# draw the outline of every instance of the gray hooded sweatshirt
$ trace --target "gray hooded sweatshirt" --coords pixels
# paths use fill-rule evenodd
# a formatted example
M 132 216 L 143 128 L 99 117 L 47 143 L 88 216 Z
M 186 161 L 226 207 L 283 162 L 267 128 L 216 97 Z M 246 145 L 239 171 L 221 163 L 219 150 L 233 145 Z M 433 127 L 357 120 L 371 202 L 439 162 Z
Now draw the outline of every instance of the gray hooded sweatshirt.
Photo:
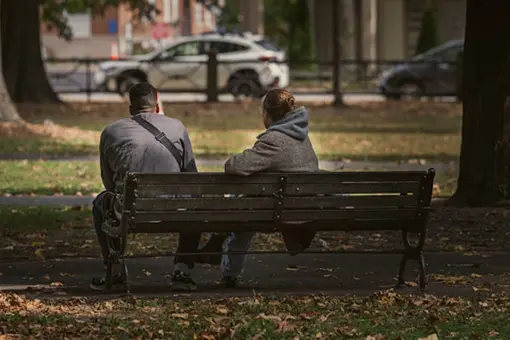
M 318 160 L 308 136 L 309 129 L 308 122 L 308 114 L 305 107 L 299 107 L 285 116 L 284 118 L 270 126 L 266 131 L 257 137 L 257 141 L 251 149 L 247 149 L 243 153 L 232 156 L 225 164 L 225 172 L 227 173 L 247 176 L 254 173 L 263 172 L 312 172 L 319 171 Z
M 108 191 L 117 191 L 122 183 L 127 172 L 182 172 L 197 172 L 192 146 L 186 128 L 179 120 L 152 113 L 138 113 L 146 120 L 166 134 L 183 156 L 183 164 L 179 164 L 170 152 L 149 132 L 130 118 L 122 119 L 109 125 L 103 130 L 100 140 L 100 161 L 101 175 L 104 186 Z

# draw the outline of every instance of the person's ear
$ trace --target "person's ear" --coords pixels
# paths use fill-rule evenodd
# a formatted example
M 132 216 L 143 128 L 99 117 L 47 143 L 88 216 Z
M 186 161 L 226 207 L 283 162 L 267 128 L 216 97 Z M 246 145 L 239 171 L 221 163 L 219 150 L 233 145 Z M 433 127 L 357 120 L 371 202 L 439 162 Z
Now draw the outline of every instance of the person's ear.
M 155 113 L 159 114 L 160 112 L 160 108 L 159 104 L 156 104 L 155 111 Z

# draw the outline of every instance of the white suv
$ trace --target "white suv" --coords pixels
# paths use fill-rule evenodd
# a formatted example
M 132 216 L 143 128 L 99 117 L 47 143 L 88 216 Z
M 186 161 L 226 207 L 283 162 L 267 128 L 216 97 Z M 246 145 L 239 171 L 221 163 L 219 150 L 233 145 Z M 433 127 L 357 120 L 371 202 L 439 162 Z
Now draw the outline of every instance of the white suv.
M 100 63 L 98 71 L 94 74 L 94 80 L 97 86 L 105 90 L 113 92 L 126 93 L 132 85 L 138 82 L 146 81 L 162 91 L 185 92 L 191 92 L 202 91 L 207 88 L 207 63 L 209 51 L 213 49 L 217 51 L 218 67 L 218 85 L 221 92 L 229 92 L 236 96 L 240 95 L 251 96 L 261 96 L 269 89 L 273 87 L 287 87 L 289 82 L 289 68 L 285 61 L 285 53 L 275 47 L 261 36 L 247 34 L 241 35 L 212 33 L 199 36 L 180 37 L 155 51 L 145 55 L 133 56 L 127 60 L 109 61 Z

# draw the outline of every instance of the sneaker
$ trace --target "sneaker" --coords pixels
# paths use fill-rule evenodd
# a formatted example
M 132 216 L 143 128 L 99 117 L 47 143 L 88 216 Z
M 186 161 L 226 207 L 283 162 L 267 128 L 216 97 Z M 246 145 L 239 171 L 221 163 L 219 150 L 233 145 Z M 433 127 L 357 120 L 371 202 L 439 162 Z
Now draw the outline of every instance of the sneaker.
M 93 290 L 98 291 L 107 291 L 106 278 L 104 277 L 102 278 L 93 278 L 90 284 L 90 288 Z M 112 276 L 112 285 L 111 289 L 116 289 L 121 288 L 124 286 L 124 282 L 121 275 L 117 274 Z
M 190 274 L 183 273 L 179 271 L 174 271 L 173 275 L 172 276 L 172 281 L 170 285 L 171 289 L 177 291 L 194 291 L 197 289 L 197 285 L 192 279 L 190 275 Z
M 239 278 L 230 276 L 224 276 L 221 281 L 225 286 L 227 288 L 235 288 L 237 285 L 239 281 Z

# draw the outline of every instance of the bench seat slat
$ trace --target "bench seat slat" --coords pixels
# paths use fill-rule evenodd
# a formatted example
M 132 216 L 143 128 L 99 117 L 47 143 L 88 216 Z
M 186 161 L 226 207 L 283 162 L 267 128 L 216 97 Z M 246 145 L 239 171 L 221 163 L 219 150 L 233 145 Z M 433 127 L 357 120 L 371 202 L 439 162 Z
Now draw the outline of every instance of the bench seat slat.
M 227 211 L 169 211 L 159 212 L 154 211 L 146 212 L 138 212 L 135 216 L 135 222 L 168 221 L 213 221 L 217 222 L 222 221 L 237 221 L 241 222 L 246 221 L 265 221 L 272 222 L 274 218 L 274 214 L 273 210 L 240 211 L 239 210 Z M 335 219 L 350 219 L 354 220 L 363 219 L 391 219 L 395 220 L 410 219 L 416 218 L 417 213 L 417 209 L 332 209 L 324 210 L 319 209 L 315 210 L 284 210 L 281 217 L 282 221 L 332 220 Z
M 271 196 L 279 190 L 279 184 L 246 184 L 242 183 L 232 184 L 193 184 L 157 185 L 137 185 L 137 194 L 139 198 L 155 198 L 167 195 L 214 195 L 233 194 L 238 195 L 243 194 L 249 196 Z M 308 183 L 298 184 L 286 183 L 285 196 L 311 196 L 320 195 L 354 193 L 366 194 L 387 193 L 409 193 L 418 194 L 420 187 L 420 183 L 411 181 L 401 181 L 397 182 L 335 182 L 316 184 L 318 183 Z
M 371 230 L 398 230 L 419 231 L 423 230 L 424 225 L 413 219 L 403 220 L 388 219 L 344 220 L 324 220 L 298 224 L 269 223 L 262 221 L 249 223 L 238 221 L 214 222 L 205 223 L 199 221 L 192 223 L 180 221 L 151 223 L 146 222 L 138 223 L 130 229 L 130 233 L 153 233 L 201 231 L 202 232 L 237 232 L 246 231 L 273 232 L 295 228 L 297 233 L 301 230 L 332 231 Z
M 261 210 L 274 208 L 277 201 L 275 197 L 251 197 L 233 198 L 216 197 L 212 198 L 172 198 L 138 199 L 136 202 L 136 211 L 168 211 L 180 209 L 197 210 L 245 210 L 249 209 L 254 210 Z M 351 196 L 286 197 L 284 200 L 284 209 L 321 209 L 349 207 L 353 206 L 358 207 L 416 207 L 418 204 L 418 197 L 414 195 L 410 195 L 402 196 L 398 195 L 386 196 L 359 196 L 349 195 Z
M 200 184 L 212 184 L 216 185 L 223 184 L 249 183 L 256 184 L 264 184 L 277 183 L 279 176 L 284 175 L 289 183 L 301 184 L 302 183 L 322 183 L 348 181 L 418 181 L 428 174 L 426 171 L 404 171 L 360 172 L 352 171 L 350 172 L 329 172 L 307 173 L 287 173 L 283 174 L 269 173 L 264 173 L 245 177 L 223 174 L 225 173 L 159 173 L 131 173 L 135 177 L 139 185 L 168 184 L 166 185 L 187 183 Z

